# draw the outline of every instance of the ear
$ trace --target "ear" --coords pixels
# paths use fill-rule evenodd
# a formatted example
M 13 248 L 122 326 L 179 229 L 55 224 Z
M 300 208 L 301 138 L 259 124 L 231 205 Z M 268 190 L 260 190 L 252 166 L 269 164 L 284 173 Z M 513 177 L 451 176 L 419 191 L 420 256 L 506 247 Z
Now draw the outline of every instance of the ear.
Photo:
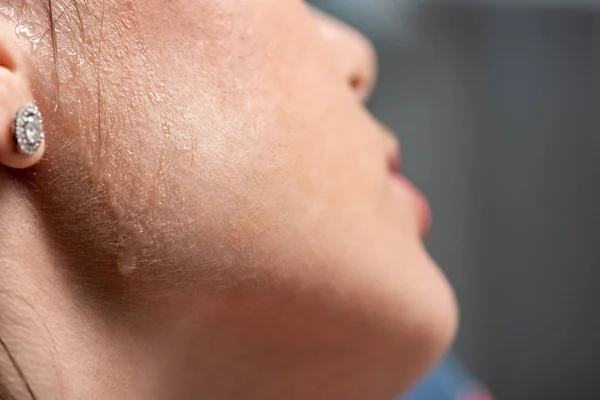
M 27 144 L 31 144 L 25 152 L 22 146 L 18 145 L 15 134 L 15 122 L 17 115 L 25 105 L 33 103 L 33 96 L 27 76 L 27 72 L 31 70 L 28 66 L 27 62 L 30 58 L 23 43 L 23 39 L 18 36 L 11 22 L 0 24 L 0 164 L 12 168 L 29 168 L 40 160 L 44 151 L 44 141 L 42 136 L 36 140 L 30 135 Z M 22 130 L 16 129 L 22 133 L 26 130 L 31 133 L 33 129 L 41 128 L 41 118 L 37 125 L 37 116 L 30 114 L 20 119 Z

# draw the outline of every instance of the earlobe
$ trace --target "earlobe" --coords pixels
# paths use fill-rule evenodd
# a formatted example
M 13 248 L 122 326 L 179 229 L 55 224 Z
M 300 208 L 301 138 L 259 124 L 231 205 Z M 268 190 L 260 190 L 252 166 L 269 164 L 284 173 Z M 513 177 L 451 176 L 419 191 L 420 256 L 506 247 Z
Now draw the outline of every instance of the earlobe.
M 33 98 L 31 89 L 25 74 L 27 70 L 18 44 L 18 38 L 14 32 L 9 32 L 5 29 L 0 29 L 0 164 L 12 168 L 27 168 L 32 166 L 40 160 L 44 151 L 44 136 L 41 116 L 37 108 L 33 104 Z

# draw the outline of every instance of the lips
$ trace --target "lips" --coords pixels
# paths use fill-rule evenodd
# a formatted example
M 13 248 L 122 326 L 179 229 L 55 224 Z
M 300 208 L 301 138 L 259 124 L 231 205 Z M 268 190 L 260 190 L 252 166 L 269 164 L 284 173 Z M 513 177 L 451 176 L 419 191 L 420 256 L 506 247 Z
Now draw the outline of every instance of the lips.
M 430 231 L 432 223 L 432 216 L 429 202 L 422 192 L 408 179 L 401 173 L 401 156 L 399 148 L 390 155 L 388 163 L 388 168 L 391 175 L 395 182 L 400 185 L 401 189 L 407 193 L 413 199 L 418 215 L 420 226 L 420 233 L 422 237 L 425 237 Z

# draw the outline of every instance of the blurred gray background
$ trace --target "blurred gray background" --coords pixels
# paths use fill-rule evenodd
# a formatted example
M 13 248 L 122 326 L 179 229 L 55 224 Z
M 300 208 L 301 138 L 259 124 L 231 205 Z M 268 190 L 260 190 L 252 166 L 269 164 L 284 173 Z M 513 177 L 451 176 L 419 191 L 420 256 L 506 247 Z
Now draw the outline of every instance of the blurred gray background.
M 600 283 L 600 77 L 600 2 L 591 0 L 472 0 L 313 0 L 316 4 L 358 27 L 377 44 L 381 63 L 380 85 L 370 105 L 374 113 L 398 132 L 404 147 L 405 171 L 431 199 L 435 222 L 429 247 L 455 286 L 462 309 L 462 329 L 455 349 L 469 367 L 490 387 L 498 399 L 600 399 L 600 345 L 598 304 Z

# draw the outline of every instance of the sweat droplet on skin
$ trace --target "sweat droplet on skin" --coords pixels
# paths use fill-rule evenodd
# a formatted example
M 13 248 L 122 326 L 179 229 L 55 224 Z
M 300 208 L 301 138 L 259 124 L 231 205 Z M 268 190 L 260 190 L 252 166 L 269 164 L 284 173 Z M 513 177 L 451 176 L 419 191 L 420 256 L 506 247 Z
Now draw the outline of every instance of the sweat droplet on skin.
M 136 248 L 135 241 L 136 233 L 139 229 L 135 224 L 125 221 L 126 214 L 122 211 L 124 210 L 113 203 L 113 210 L 120 221 L 118 225 L 118 270 L 122 275 L 127 276 L 131 275 L 136 269 Z
M 0 7 L 0 13 L 8 19 L 12 19 L 13 18 L 15 14 L 15 9 L 12 7 L 10 7 L 3 5 L 1 6 Z
M 35 38 L 33 33 L 31 32 L 29 28 L 23 25 L 18 25 L 15 27 L 15 31 L 17 35 L 26 39 L 31 43 L 33 51 L 34 50 L 36 50 L 39 44 L 40 39 L 39 38 Z
M 136 268 L 136 257 L 135 252 L 131 249 L 122 249 L 119 255 L 119 263 L 118 267 L 121 274 L 127 276 L 133 274 Z

